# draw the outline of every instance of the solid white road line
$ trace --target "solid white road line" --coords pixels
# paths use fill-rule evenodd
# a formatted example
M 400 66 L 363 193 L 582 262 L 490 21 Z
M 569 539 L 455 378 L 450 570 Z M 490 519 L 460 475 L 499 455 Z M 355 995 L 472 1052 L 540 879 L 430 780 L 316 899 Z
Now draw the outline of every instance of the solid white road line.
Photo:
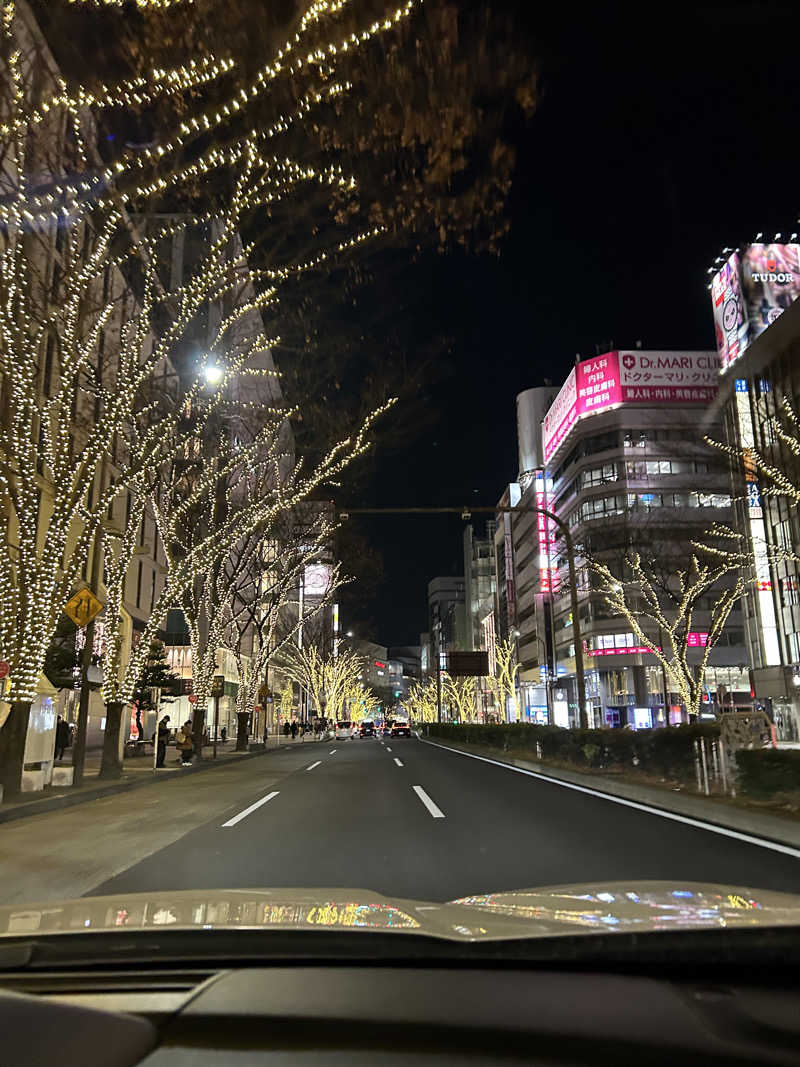
M 426 741 L 425 743 L 514 772 L 529 776 L 567 789 L 586 794 L 659 817 L 787 855 L 800 860 L 800 849 L 691 817 L 617 796 L 502 762 L 442 745 L 437 742 Z
M 321 761 L 316 761 L 305 770 L 310 771 L 317 767 L 317 766 L 321 765 Z
M 245 818 L 254 811 L 271 800 L 279 795 L 279 791 L 273 791 L 251 805 L 233 817 L 229 820 L 222 824 L 222 828 L 232 827 Z
M 412 788 L 433 818 L 445 818 L 445 814 L 441 810 L 432 800 L 421 786 L 415 784 Z
M 399 759 L 395 757 L 394 761 L 398 767 L 403 767 L 404 765 Z

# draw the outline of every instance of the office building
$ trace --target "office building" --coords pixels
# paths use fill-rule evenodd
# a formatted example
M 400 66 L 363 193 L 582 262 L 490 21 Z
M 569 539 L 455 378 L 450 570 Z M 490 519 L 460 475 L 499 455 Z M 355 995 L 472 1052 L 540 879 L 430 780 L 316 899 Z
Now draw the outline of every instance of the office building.
M 791 485 L 800 487 L 800 460 L 773 429 L 785 399 L 800 408 L 800 264 L 799 244 L 755 243 L 735 252 L 728 249 L 713 277 L 710 287 L 721 368 L 718 409 L 724 415 L 726 442 L 741 452 L 752 449 L 783 473 Z M 795 558 L 800 548 L 800 525 L 795 498 L 764 491 L 774 485 L 759 472 L 755 462 L 736 461 L 732 472 L 737 530 L 745 534 L 756 577 L 745 593 L 744 627 L 752 673 L 752 694 L 758 705 L 764 707 L 774 722 L 778 740 L 789 742 L 800 740 L 800 568 Z

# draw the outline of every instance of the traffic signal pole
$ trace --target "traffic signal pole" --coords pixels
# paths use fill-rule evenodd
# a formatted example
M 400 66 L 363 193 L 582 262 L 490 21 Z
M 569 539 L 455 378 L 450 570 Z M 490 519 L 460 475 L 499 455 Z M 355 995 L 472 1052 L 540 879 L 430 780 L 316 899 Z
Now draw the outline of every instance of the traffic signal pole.
M 458 514 L 467 522 L 473 514 L 496 514 L 500 512 L 514 514 L 534 513 L 543 515 L 555 524 L 564 538 L 568 565 L 573 637 L 574 641 L 576 682 L 580 727 L 588 728 L 583 650 L 579 611 L 574 542 L 567 523 L 549 509 L 536 505 L 512 506 L 508 505 L 486 506 L 470 506 L 461 507 L 414 507 L 336 508 L 338 518 L 345 520 L 352 515 L 378 515 L 400 514 L 411 515 Z

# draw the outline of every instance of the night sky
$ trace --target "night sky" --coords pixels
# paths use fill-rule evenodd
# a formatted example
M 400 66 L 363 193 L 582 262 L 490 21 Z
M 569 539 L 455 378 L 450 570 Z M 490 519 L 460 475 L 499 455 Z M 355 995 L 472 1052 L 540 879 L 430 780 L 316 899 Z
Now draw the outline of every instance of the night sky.
M 714 337 L 706 270 L 723 247 L 798 229 L 800 67 L 778 43 L 796 39 L 795 3 L 702 3 L 684 20 L 659 5 L 640 5 L 638 16 L 608 15 L 602 4 L 587 20 L 566 4 L 562 23 L 556 13 L 528 13 L 524 31 L 532 34 L 545 81 L 537 115 L 517 136 L 518 166 L 509 208 L 513 226 L 499 259 L 451 254 L 432 262 L 426 327 L 453 337 L 452 371 L 432 388 L 440 423 L 401 453 L 378 461 L 372 483 L 352 505 L 493 504 L 516 474 L 515 395 L 547 378 L 562 382 L 579 352 L 584 358 L 611 340 L 615 347 L 714 348 Z M 377 633 L 358 635 L 389 644 L 415 643 L 425 626 L 427 581 L 435 575 L 462 573 L 461 520 L 392 518 L 351 520 L 384 554 L 384 581 L 372 589 Z

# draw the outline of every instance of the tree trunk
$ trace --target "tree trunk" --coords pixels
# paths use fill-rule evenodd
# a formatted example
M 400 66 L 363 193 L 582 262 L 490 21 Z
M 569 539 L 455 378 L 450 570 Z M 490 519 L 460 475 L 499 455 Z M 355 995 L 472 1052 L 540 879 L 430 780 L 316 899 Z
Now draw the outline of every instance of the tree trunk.
M 193 717 L 192 729 L 193 741 L 193 761 L 203 760 L 203 733 L 205 728 L 206 716 L 206 709 L 195 706 Z
M 22 774 L 24 763 L 24 754 L 30 713 L 32 702 L 12 702 L 10 714 L 0 732 L 0 784 L 3 788 L 3 798 L 7 799 L 18 795 L 21 791 Z
M 99 779 L 119 779 L 122 774 L 122 757 L 120 751 L 120 739 L 124 706 L 123 702 L 109 702 L 105 704 L 106 716 L 106 725 L 104 735 L 103 747 Z
M 249 718 L 249 714 L 240 712 L 237 715 L 237 732 L 236 751 L 248 751 L 248 742 L 249 736 L 248 732 Z

